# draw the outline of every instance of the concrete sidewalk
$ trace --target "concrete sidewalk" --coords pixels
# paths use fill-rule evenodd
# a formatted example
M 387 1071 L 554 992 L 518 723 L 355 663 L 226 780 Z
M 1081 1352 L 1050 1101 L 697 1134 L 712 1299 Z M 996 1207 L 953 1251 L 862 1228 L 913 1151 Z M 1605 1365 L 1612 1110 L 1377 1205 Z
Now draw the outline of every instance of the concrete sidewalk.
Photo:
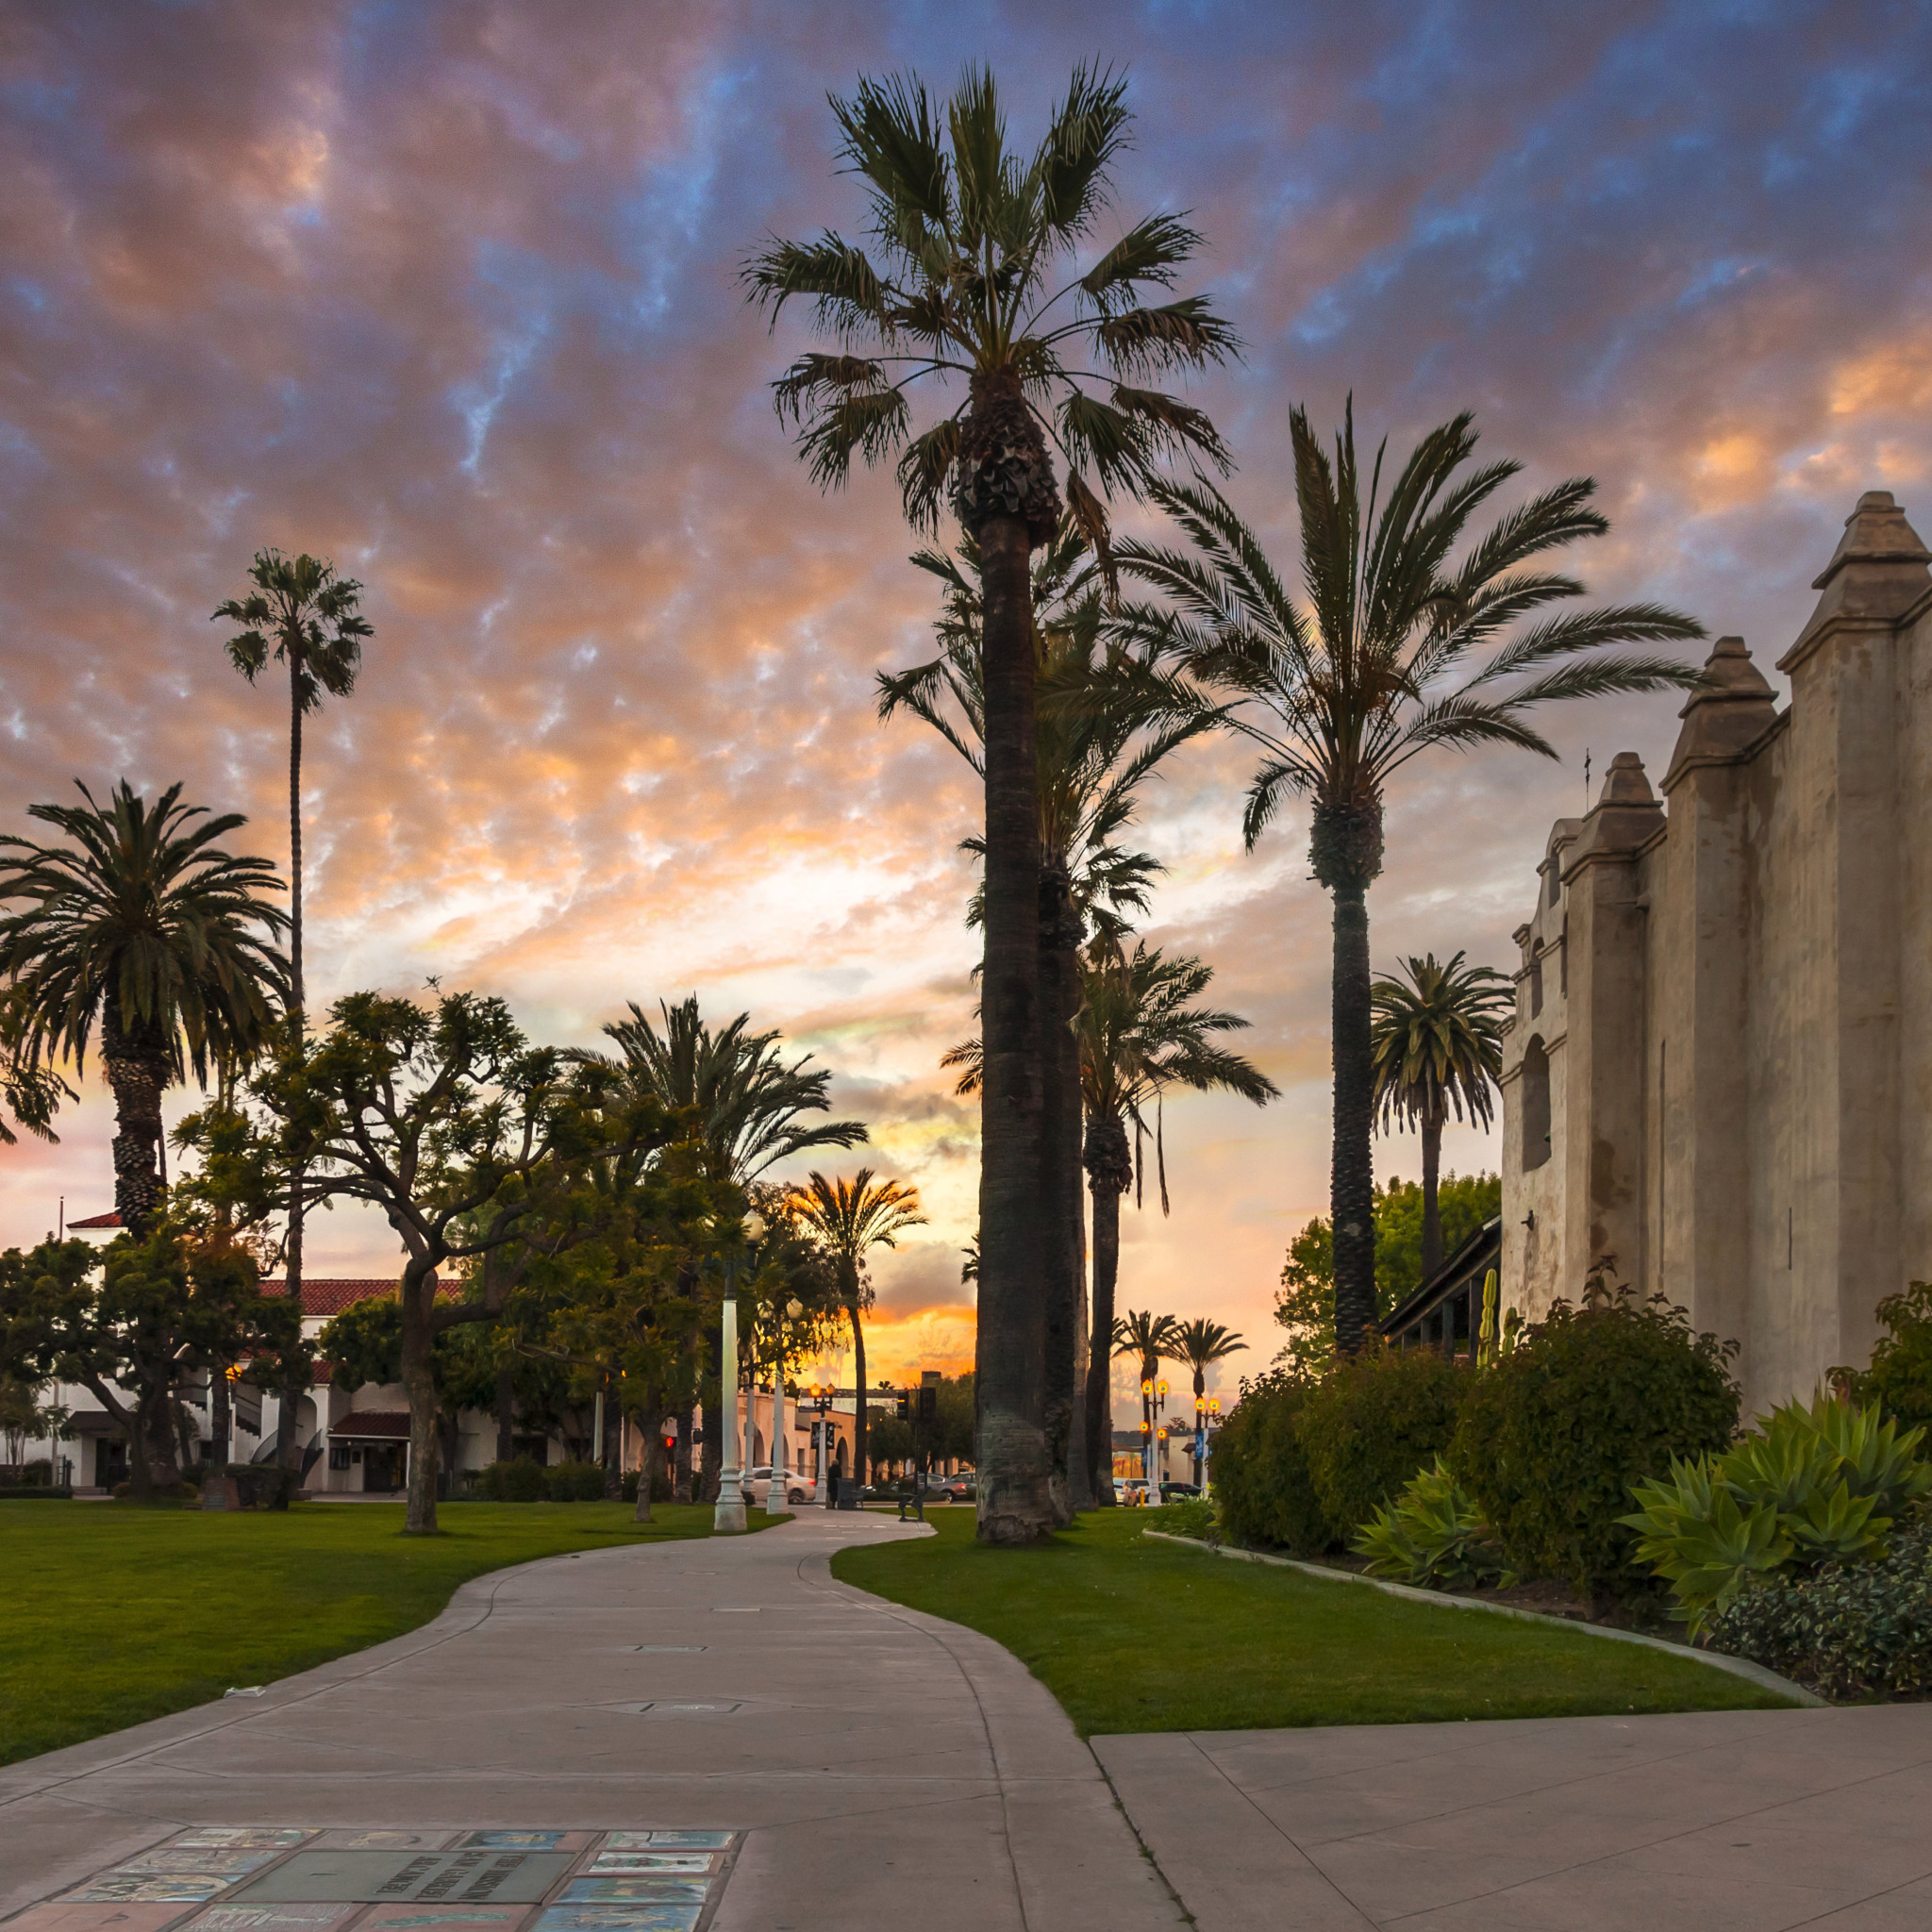
M 1932 1924 L 1932 1705 L 1095 1738 L 1092 1745 L 1153 1856 L 1204 1932 L 1280 1924 L 1303 1932 L 1925 1932 Z
M 42 1900 L 190 1825 L 713 1828 L 745 1832 L 714 1924 L 715 1932 L 771 1932 L 837 1924 L 842 1932 L 1151 1932 L 1183 1923 L 1171 1893 L 1141 1853 L 1092 1757 L 1048 1692 L 991 1640 L 833 1583 L 827 1557 L 842 1544 L 930 1533 L 880 1516 L 806 1510 L 793 1522 L 750 1537 L 606 1551 L 527 1565 L 465 1585 L 441 1618 L 409 1636 L 269 1687 L 260 1699 L 229 1699 L 0 1771 L 0 1915 Z M 128 1907 L 157 1924 L 192 1912 Z

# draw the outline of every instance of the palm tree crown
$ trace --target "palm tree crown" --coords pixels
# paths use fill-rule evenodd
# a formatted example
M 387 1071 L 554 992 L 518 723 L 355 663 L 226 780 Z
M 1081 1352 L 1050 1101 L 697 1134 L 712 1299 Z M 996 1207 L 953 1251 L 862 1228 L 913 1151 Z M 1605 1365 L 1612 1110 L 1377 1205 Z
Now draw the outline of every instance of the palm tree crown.
M 1697 685 L 1701 675 L 1676 658 L 1613 648 L 1633 643 L 1679 642 L 1705 635 L 1695 620 L 1648 602 L 1543 615 L 1585 590 L 1576 578 L 1537 567 L 1545 552 L 1608 530 L 1589 478 L 1570 478 L 1511 511 L 1464 546 L 1473 517 L 1522 466 L 1499 460 L 1464 472 L 1478 441 L 1467 412 L 1424 435 L 1383 494 L 1383 450 L 1378 450 L 1365 489 L 1357 462 L 1351 405 L 1331 460 L 1301 408 L 1291 414 L 1307 610 L 1295 603 L 1252 531 L 1215 488 L 1156 486 L 1152 492 L 1192 540 L 1192 552 L 1140 543 L 1121 545 L 1124 567 L 1167 595 L 1168 607 L 1132 619 L 1158 663 L 1126 679 L 1151 718 L 1200 716 L 1211 706 L 1259 752 L 1242 823 L 1250 849 L 1291 795 L 1311 800 L 1311 870 L 1334 898 L 1332 1010 L 1335 1086 L 1331 1196 L 1338 1345 L 1352 1353 L 1374 1317 L 1372 1139 L 1374 1112 L 1366 891 L 1383 865 L 1384 791 L 1391 776 L 1426 749 L 1505 745 L 1556 757 L 1531 715 L 1548 703 Z
M 1198 1318 L 1175 1324 L 1173 1338 L 1172 1357 L 1190 1364 L 1192 1372 L 1194 1395 L 1198 1398 L 1205 1393 L 1205 1371 L 1214 1363 L 1228 1358 L 1233 1353 L 1245 1351 L 1248 1346 L 1241 1335 L 1211 1320 Z
M 1175 1356 L 1180 1326 L 1172 1315 L 1156 1315 L 1148 1310 L 1131 1310 L 1112 1323 L 1110 1353 L 1115 1357 L 1138 1357 L 1141 1381 L 1154 1379 L 1160 1359 Z
M 602 1029 L 620 1047 L 621 1058 L 576 1053 L 577 1059 L 614 1066 L 670 1109 L 696 1109 L 710 1168 L 717 1176 L 747 1184 L 784 1158 L 817 1147 L 848 1148 L 866 1141 L 866 1124 L 854 1120 L 805 1124 L 802 1116 L 829 1112 L 830 1069 L 810 1067 L 808 1054 L 788 1064 L 778 1050 L 776 1030 L 752 1035 L 748 1014 L 741 1014 L 716 1034 L 703 1022 L 695 994 L 673 1008 L 660 1002 L 661 1035 L 635 1001 L 629 1004 L 629 1017 Z
M 245 1063 L 265 1042 L 288 991 L 288 963 L 272 940 L 287 928 L 287 914 L 265 895 L 285 890 L 269 860 L 230 854 L 215 842 L 247 821 L 180 804 L 180 785 L 168 789 L 151 809 L 124 780 L 102 805 L 80 784 L 85 808 L 34 805 L 28 815 L 58 827 L 68 842 L 42 846 L 17 835 L 0 836 L 0 902 L 23 906 L 0 922 L 0 969 L 13 981 L 20 1006 L 17 1055 L 30 1067 L 70 1058 L 81 1070 L 96 1025 L 121 1126 L 115 1142 L 116 1205 L 125 1227 L 143 1233 L 158 1203 L 161 1091 L 190 1072 L 205 1086 L 210 1063 Z
M 917 1189 L 895 1181 L 875 1181 L 873 1169 L 861 1168 L 850 1182 L 811 1172 L 806 1185 L 791 1196 L 799 1221 L 815 1232 L 834 1260 L 854 1339 L 856 1407 L 854 1480 L 862 1485 L 867 1475 L 867 1377 L 862 1318 L 874 1300 L 865 1267 L 866 1254 L 874 1246 L 897 1247 L 897 1237 L 913 1226 L 928 1224 L 920 1208 Z
M 1438 1191 L 1441 1132 L 1451 1113 L 1486 1128 L 1491 1124 L 1493 1083 L 1501 1077 L 1502 1019 L 1514 1007 L 1513 988 L 1506 975 L 1485 967 L 1465 968 L 1460 951 L 1443 966 L 1432 955 L 1405 961 L 1407 978 L 1384 978 L 1371 985 L 1374 1103 L 1380 1111 L 1384 1132 L 1396 1124 L 1417 1127 L 1423 1139 L 1424 1167 L 1423 1274 L 1426 1280 L 1441 1263 L 1442 1246 Z
M 1116 490 L 1139 496 L 1171 454 L 1228 468 L 1222 440 L 1203 413 L 1141 383 L 1150 376 L 1200 368 L 1235 354 L 1238 340 L 1203 296 L 1147 302 L 1171 287 L 1202 241 L 1180 215 L 1143 216 L 1077 276 L 1053 288 L 1054 266 L 1089 243 L 1110 198 L 1110 168 L 1128 139 L 1125 77 L 1080 67 L 1030 158 L 1012 154 L 992 73 L 969 68 L 950 100 L 935 101 L 918 77 L 861 78 L 853 96 L 829 101 L 842 137 L 841 158 L 865 184 L 877 258 L 830 231 L 808 242 L 774 241 L 750 257 L 741 276 L 748 294 L 774 321 L 794 296 L 812 302 L 816 330 L 838 341 L 840 351 L 801 356 L 774 386 L 780 416 L 800 425 L 801 452 L 822 487 L 843 485 L 856 453 L 868 465 L 898 455 L 897 475 L 908 521 L 934 529 L 949 476 L 969 534 L 991 509 L 1020 512 L 1043 543 L 1060 522 L 1044 444 L 1050 440 L 1066 461 L 1068 505 L 1074 520 L 1100 545 L 1108 533 L 1100 498 Z M 969 393 L 938 423 L 913 437 L 909 388 L 926 377 L 965 377 Z

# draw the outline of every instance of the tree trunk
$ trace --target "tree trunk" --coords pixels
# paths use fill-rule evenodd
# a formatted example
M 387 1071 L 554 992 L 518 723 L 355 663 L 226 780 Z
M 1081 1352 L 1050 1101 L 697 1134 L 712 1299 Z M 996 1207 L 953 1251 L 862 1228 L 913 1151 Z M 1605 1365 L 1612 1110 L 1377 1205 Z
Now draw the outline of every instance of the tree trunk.
M 1116 1503 L 1112 1480 L 1112 1424 L 1110 1397 L 1112 1343 L 1118 1268 L 1120 1201 L 1132 1180 L 1131 1156 L 1124 1122 L 1105 1115 L 1090 1124 L 1084 1158 L 1092 1198 L 1092 1302 L 1086 1397 L 1088 1457 L 1093 1504 L 1104 1508 Z
M 730 1428 L 722 1378 L 705 1383 L 701 1395 L 704 1418 L 704 1452 L 696 1501 L 714 1506 L 722 1494 L 722 1473 Z M 722 1357 L 722 1334 L 719 1347 L 713 1351 L 715 1357 Z
M 868 1386 L 866 1358 L 861 1312 L 856 1295 L 849 1307 L 853 1329 L 856 1397 L 855 1407 L 853 1479 L 858 1487 L 864 1487 L 868 1464 L 868 1434 L 869 1407 L 866 1395 Z
M 655 1389 L 647 1389 L 637 1420 L 642 1432 L 642 1446 L 634 1515 L 635 1522 L 647 1523 L 653 1521 L 651 1494 L 661 1451 L 662 1410 L 658 1394 Z
M 1374 1191 L 1372 1144 L 1374 1108 L 1370 952 L 1365 884 L 1341 884 L 1334 889 L 1332 1008 L 1333 1124 L 1331 1179 L 1336 1341 L 1340 1355 L 1357 1354 L 1375 1319 Z
M 496 1458 L 499 1463 L 513 1459 L 514 1408 L 514 1382 L 512 1370 L 507 1365 L 497 1372 L 495 1394 L 496 1440 Z
M 1046 1251 L 1043 1420 L 1050 1463 L 1050 1489 L 1056 1524 L 1068 1524 L 1078 1506 L 1071 1488 L 1071 1442 L 1074 1431 L 1080 1277 L 1081 1103 L 1078 1041 L 1073 1029 L 1080 997 L 1077 950 L 1081 934 L 1065 867 L 1056 857 L 1042 862 L 1039 900 L 1041 937 L 1040 995 L 1042 1096 L 1042 1183 L 1050 1236 Z
M 1433 1277 L 1443 1262 L 1443 1247 L 1439 1200 L 1440 1157 L 1443 1123 L 1440 1118 L 1424 1117 L 1422 1123 L 1423 1170 L 1422 1277 L 1424 1282 Z
M 222 1473 L 234 1457 L 232 1452 L 233 1430 L 231 1391 L 227 1374 L 229 1363 L 217 1362 L 210 1365 L 211 1386 L 211 1418 L 214 1450 L 213 1463 L 217 1474 Z
M 990 516 L 976 531 L 981 554 L 985 706 L 986 835 L 980 1261 L 976 1354 L 978 1534 L 982 1541 L 1023 1544 L 1048 1534 L 1054 1520 L 1045 1420 L 1047 1255 L 1057 1234 L 1043 1178 L 1040 975 L 1040 847 L 1034 707 L 1036 666 L 1028 565 L 1031 539 L 1020 516 Z
M 302 654 L 299 640 L 291 635 L 288 641 L 291 686 L 290 774 L 291 878 L 291 1017 L 298 1043 L 306 1032 L 306 996 L 303 941 L 303 853 L 300 785 L 303 715 L 300 698 Z M 291 1178 L 290 1210 L 285 1262 L 286 1291 L 299 1321 L 301 1313 L 304 1255 L 305 1174 L 299 1166 Z M 278 1391 L 275 1462 L 281 1469 L 293 1470 L 298 1462 L 299 1391 L 288 1387 Z
M 425 1268 L 419 1278 L 414 1262 L 406 1273 L 400 1292 L 402 1318 L 401 1380 L 409 1403 L 410 1444 L 407 1489 L 406 1535 L 434 1535 L 437 1531 L 438 1403 L 433 1366 L 433 1275 Z
M 607 1387 L 603 1411 L 603 1424 L 599 1454 L 604 1474 L 603 1493 L 607 1501 L 621 1500 L 622 1473 L 621 1462 L 621 1411 L 617 1384 Z
M 165 1050 L 155 1042 L 128 1036 L 121 1027 L 115 1008 L 109 1004 L 103 1019 L 102 1057 L 107 1080 L 114 1098 L 117 1130 L 111 1148 L 115 1177 L 115 1207 L 124 1230 L 136 1241 L 145 1240 L 159 1211 L 162 1196 L 158 1157 L 162 1134 L 161 1097 L 171 1072 Z

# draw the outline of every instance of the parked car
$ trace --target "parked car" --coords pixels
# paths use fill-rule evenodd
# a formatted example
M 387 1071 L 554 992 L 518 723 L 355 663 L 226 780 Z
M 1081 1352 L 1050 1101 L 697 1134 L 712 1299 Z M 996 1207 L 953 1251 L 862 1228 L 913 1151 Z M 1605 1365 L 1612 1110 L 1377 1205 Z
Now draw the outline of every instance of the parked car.
M 926 1490 L 928 1499 L 941 1499 L 958 1503 L 972 1501 L 976 1498 L 976 1478 L 971 1474 L 957 1474 L 950 1476 L 936 1476 L 929 1479 Z
M 1146 1501 L 1148 1486 L 1144 1478 L 1117 1478 L 1114 1485 L 1118 1503 L 1124 1507 L 1142 1507 Z
M 1160 1487 L 1160 1496 L 1162 1503 L 1199 1496 L 1202 1492 L 1198 1485 L 1182 1481 L 1164 1481 Z
M 755 1506 L 769 1509 L 773 1473 L 769 1465 L 744 1472 L 742 1482 L 744 1491 Z M 798 1471 L 786 1471 L 785 1499 L 792 1506 L 804 1505 L 814 1500 L 816 1491 L 810 1477 Z

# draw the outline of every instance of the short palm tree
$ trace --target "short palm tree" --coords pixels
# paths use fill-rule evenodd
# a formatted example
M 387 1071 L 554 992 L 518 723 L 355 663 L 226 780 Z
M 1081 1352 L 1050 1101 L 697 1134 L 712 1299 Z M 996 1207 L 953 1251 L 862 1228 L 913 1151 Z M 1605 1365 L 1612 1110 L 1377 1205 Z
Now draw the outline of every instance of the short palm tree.
M 1213 1321 L 1198 1318 L 1175 1325 L 1172 1354 L 1174 1359 L 1186 1362 L 1191 1367 L 1197 1444 L 1206 1386 L 1206 1369 L 1249 1347 L 1241 1335 Z M 1199 1488 L 1203 1478 L 1202 1461 L 1198 1452 L 1194 1457 L 1194 1483 Z
M 1501 1073 L 1502 1024 L 1514 1003 L 1513 986 L 1507 976 L 1488 967 L 1464 967 L 1460 951 L 1444 966 L 1432 954 L 1405 960 L 1406 979 L 1383 978 L 1371 986 L 1374 1095 L 1386 1132 L 1393 1124 L 1418 1127 L 1423 1144 L 1422 1274 L 1427 1281 L 1444 1258 L 1438 1194 L 1441 1134 L 1451 1112 L 1487 1129 L 1491 1120 L 1491 1096 Z
M 1151 1445 L 1155 1419 L 1153 1389 L 1161 1358 L 1174 1356 L 1179 1327 L 1173 1315 L 1155 1315 L 1150 1311 L 1132 1310 L 1111 1322 L 1109 1357 L 1137 1357 L 1138 1380 L 1141 1401 L 1143 1439 Z M 1109 1500 L 1113 1497 L 1111 1475 L 1110 1380 L 1108 1388 L 1109 1431 L 1106 1476 L 1096 1471 L 1095 1490 L 1105 1489 Z
M 1678 643 L 1706 634 L 1693 619 L 1651 603 L 1538 615 L 1585 591 L 1575 578 L 1535 567 L 1542 554 L 1607 530 L 1590 478 L 1573 478 L 1542 492 L 1465 543 L 1473 517 L 1522 466 L 1504 459 L 1464 471 L 1477 445 L 1471 414 L 1463 413 L 1424 436 L 1385 491 L 1380 449 L 1365 486 L 1357 468 L 1351 408 L 1330 458 L 1301 408 L 1291 413 L 1307 609 L 1298 607 L 1252 530 L 1215 488 L 1158 486 L 1154 493 L 1193 542 L 1189 552 L 1141 542 L 1119 546 L 1124 568 L 1166 595 L 1167 609 L 1141 614 L 1140 628 L 1164 668 L 1140 680 L 1149 715 L 1168 720 L 1215 709 L 1260 753 L 1242 823 L 1250 850 L 1291 795 L 1311 800 L 1311 870 L 1334 901 L 1332 1006 L 1334 1088 L 1332 1197 L 1338 1345 L 1352 1354 L 1374 1318 L 1372 1139 L 1374 1102 L 1366 891 L 1382 867 L 1386 786 L 1411 760 L 1430 749 L 1516 748 L 1556 758 L 1530 715 L 1553 702 L 1697 686 L 1701 674 L 1677 658 L 1612 649 L 1629 643 Z
M 866 1256 L 874 1246 L 896 1248 L 898 1236 L 913 1226 L 926 1224 L 916 1189 L 894 1181 L 874 1182 L 874 1170 L 862 1167 L 850 1182 L 811 1172 L 805 1186 L 793 1191 L 792 1200 L 798 1219 L 814 1232 L 834 1259 L 841 1295 L 851 1324 L 854 1341 L 856 1403 L 854 1480 L 862 1487 L 867 1475 L 867 1376 L 862 1317 L 872 1305 L 873 1293 L 867 1275 Z
M 946 501 L 977 548 L 984 617 L 987 1080 L 982 1110 L 981 1217 L 984 1260 L 977 1337 L 979 1535 L 990 1541 L 1028 1541 L 1047 1532 L 1054 1517 L 1044 1416 L 1045 1263 L 1058 1206 L 1042 1178 L 1043 1090 L 1039 1013 L 1040 848 L 1035 746 L 1035 656 L 1028 557 L 1058 532 L 1063 515 L 1049 446 L 1064 462 L 1067 513 L 1098 547 L 1107 544 L 1106 496 L 1142 494 L 1170 457 L 1227 468 L 1224 444 L 1206 415 L 1146 383 L 1227 358 L 1236 338 L 1203 297 L 1164 298 L 1201 240 L 1179 215 L 1152 214 L 1132 225 L 1077 275 L 1069 258 L 1091 242 L 1110 200 L 1110 169 L 1128 134 L 1124 79 L 1078 68 L 1032 155 L 1012 153 L 992 74 L 970 69 L 949 100 L 936 101 L 917 78 L 862 79 L 851 98 L 832 98 L 845 161 L 866 188 L 874 252 L 832 232 L 807 242 L 773 240 L 745 263 L 744 288 L 774 321 L 794 297 L 811 305 L 815 329 L 836 346 L 800 357 L 774 385 L 780 418 L 798 425 L 800 453 L 822 488 L 841 487 L 856 456 L 869 465 L 895 458 L 905 511 L 916 529 L 934 530 Z M 915 436 L 910 391 L 922 381 L 953 390 L 952 405 Z
M 787 1063 L 777 1046 L 777 1031 L 752 1034 L 749 1014 L 741 1014 L 715 1034 L 703 1019 L 694 994 L 673 1008 L 660 1001 L 661 1034 L 635 1001 L 629 1004 L 629 1018 L 603 1027 L 621 1051 L 613 1058 L 575 1050 L 570 1058 L 617 1069 L 636 1089 L 673 1111 L 695 1109 L 711 1176 L 747 1186 L 782 1158 L 822 1147 L 850 1148 L 866 1141 L 866 1124 L 854 1120 L 806 1124 L 804 1116 L 829 1112 L 830 1069 L 811 1067 L 809 1054 Z
M 20 1005 L 19 1056 L 31 1067 L 71 1058 L 79 1072 L 97 1026 L 102 1059 L 116 1107 L 115 1205 L 124 1227 L 140 1240 L 150 1228 L 160 1200 L 161 1094 L 191 1073 L 205 1087 L 210 1067 L 245 1062 L 264 1046 L 289 993 L 288 962 L 272 942 L 288 925 L 288 915 L 266 895 L 285 890 L 269 860 L 228 853 L 216 842 L 247 821 L 181 804 L 176 784 L 150 808 L 124 780 L 102 805 L 81 785 L 85 808 L 34 805 L 28 814 L 65 834 L 65 842 L 42 846 L 18 835 L 0 835 L 0 904 L 21 908 L 0 919 L 0 971 L 12 980 Z

